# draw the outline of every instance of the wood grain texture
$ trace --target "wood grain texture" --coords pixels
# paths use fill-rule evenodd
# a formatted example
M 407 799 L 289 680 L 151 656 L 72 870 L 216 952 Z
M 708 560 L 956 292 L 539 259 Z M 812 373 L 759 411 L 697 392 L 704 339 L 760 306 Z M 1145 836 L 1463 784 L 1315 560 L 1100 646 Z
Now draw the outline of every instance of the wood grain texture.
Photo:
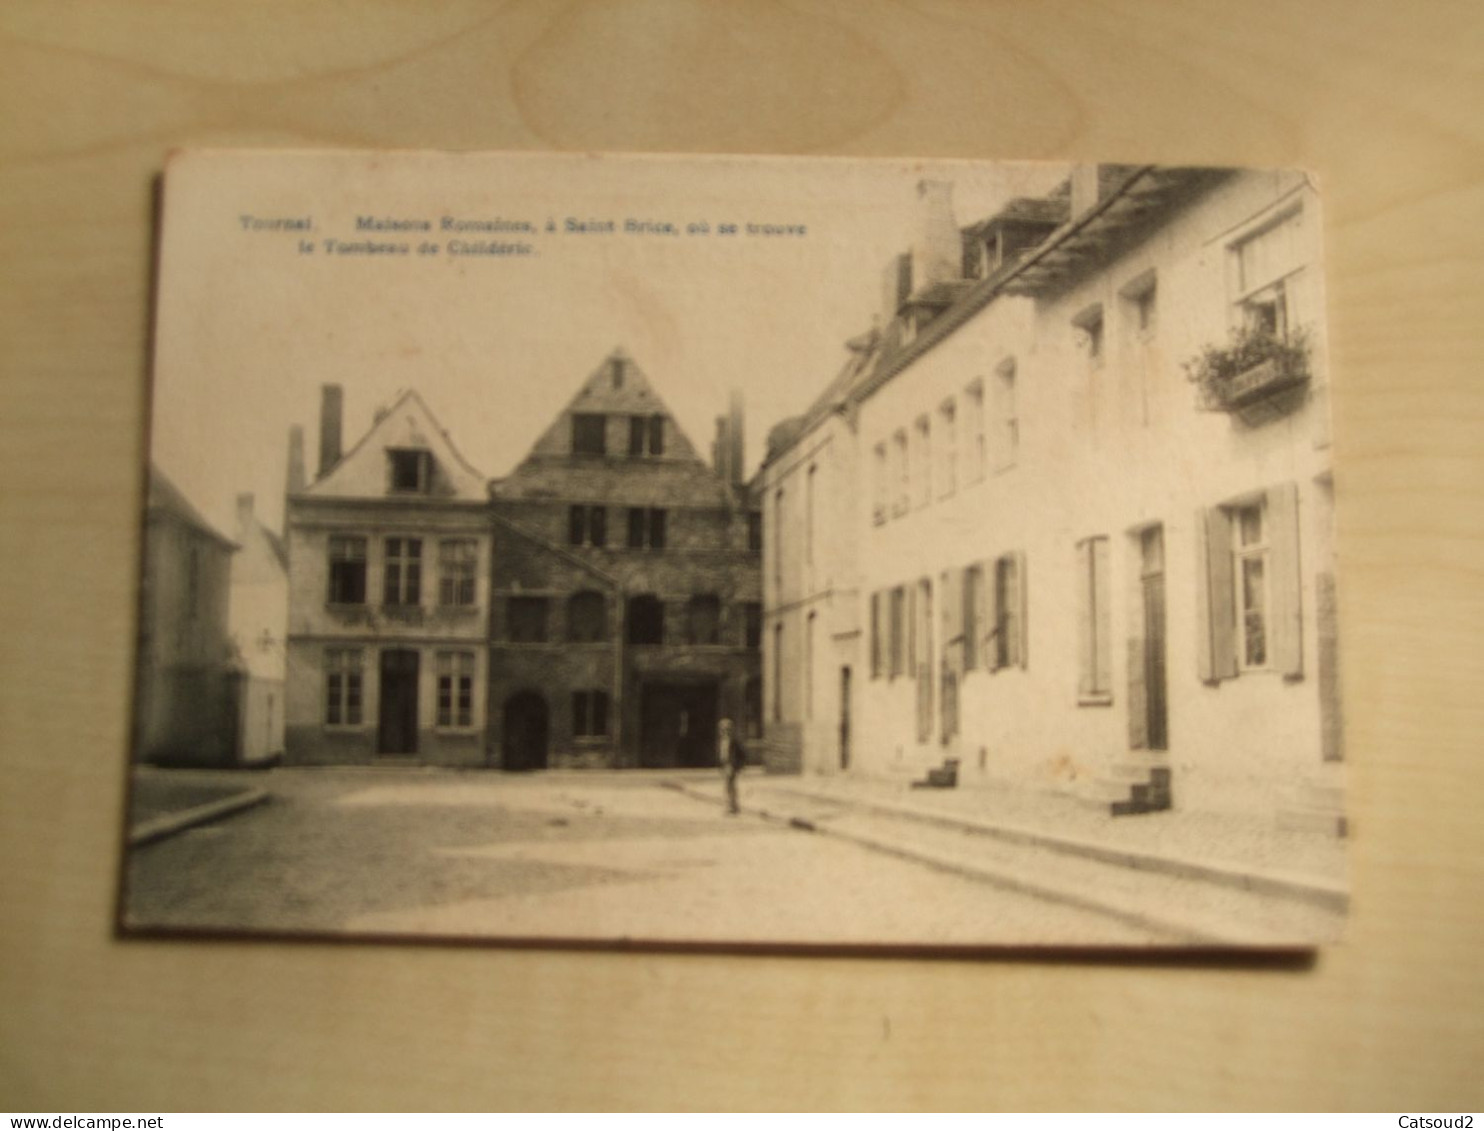
M 1484 660 L 1484 284 L 1484 8 L 1474 3 L 1315 2 L 889 3 L 663 0 L 241 4 L 37 0 L 0 7 L 0 374 L 0 522 L 7 576 L 0 602 L 0 1103 L 16 1110 L 476 1107 L 1241 1108 L 1478 1109 L 1484 1030 Z M 190 145 L 611 149 L 1060 158 L 1305 165 L 1327 190 L 1344 677 L 1352 790 L 1354 909 L 1349 939 L 1307 968 L 548 953 L 353 946 L 121 943 L 110 938 L 127 727 L 145 378 L 151 180 L 169 148 Z

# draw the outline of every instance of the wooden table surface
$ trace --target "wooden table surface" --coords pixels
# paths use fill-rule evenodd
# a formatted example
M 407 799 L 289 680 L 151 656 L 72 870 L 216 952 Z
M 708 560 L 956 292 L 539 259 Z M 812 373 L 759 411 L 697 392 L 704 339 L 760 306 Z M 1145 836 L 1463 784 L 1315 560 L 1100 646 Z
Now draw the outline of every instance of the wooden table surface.
M 44 1111 L 448 1107 L 1354 1108 L 1419 1111 L 1479 1109 L 1484 1091 L 1484 548 L 1484 254 L 1484 7 L 1476 3 L 1318 2 L 771 2 L 373 3 L 11 2 L 0 8 L 0 534 L 0 908 L 0 1107 Z M 144 404 L 151 182 L 169 148 L 188 145 L 601 149 L 1058 158 L 1309 166 L 1327 191 L 1344 676 L 1352 798 L 1354 910 L 1349 938 L 1306 966 L 1013 960 L 951 961 L 524 952 L 416 947 L 116 942 L 110 932 L 124 775 Z

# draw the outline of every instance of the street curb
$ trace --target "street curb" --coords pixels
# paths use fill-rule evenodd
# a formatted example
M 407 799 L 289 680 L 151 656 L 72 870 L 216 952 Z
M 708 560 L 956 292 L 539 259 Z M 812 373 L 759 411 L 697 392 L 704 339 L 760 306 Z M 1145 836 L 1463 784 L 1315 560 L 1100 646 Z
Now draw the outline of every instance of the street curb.
M 256 806 L 268 800 L 270 795 L 265 789 L 255 788 L 212 802 L 156 817 L 132 827 L 128 832 L 127 845 L 132 848 L 156 842 L 196 826 L 223 818 Z
M 860 809 L 876 815 L 902 819 L 1020 844 L 1024 844 L 1139 870 L 1213 883 L 1230 888 L 1302 902 L 1329 911 L 1343 913 L 1348 910 L 1349 894 L 1345 889 L 1308 878 L 1248 870 L 1211 862 L 1183 859 L 1074 839 L 1016 826 L 995 825 L 874 802 L 846 799 L 784 786 L 772 786 L 779 791 L 815 802 Z
M 803 817 L 791 816 L 744 804 L 741 810 L 798 830 L 829 837 L 873 851 L 1008 891 L 1113 919 L 1136 929 L 1164 936 L 1181 945 L 1232 946 L 1231 938 L 1192 928 L 1182 923 L 1124 909 L 1065 889 L 1030 881 L 1011 873 L 968 864 L 875 838 L 841 831 Z M 664 784 L 695 800 L 710 804 L 718 799 L 681 783 Z

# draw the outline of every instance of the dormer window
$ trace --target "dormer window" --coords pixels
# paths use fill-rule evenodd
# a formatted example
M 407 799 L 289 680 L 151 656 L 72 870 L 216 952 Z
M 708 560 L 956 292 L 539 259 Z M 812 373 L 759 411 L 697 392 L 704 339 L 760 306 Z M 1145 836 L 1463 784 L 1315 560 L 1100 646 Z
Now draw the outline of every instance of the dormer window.
M 656 456 L 662 455 L 664 451 L 664 415 L 655 414 L 647 416 L 630 416 L 630 433 L 629 456 L 637 458 L 645 455 Z
M 422 449 L 388 449 L 390 489 L 393 493 L 426 494 L 430 491 L 432 476 L 432 457 L 429 451 Z
M 1102 303 L 1090 305 L 1073 319 L 1073 325 L 1078 333 L 1079 344 L 1088 362 L 1089 367 L 1094 369 L 1101 366 L 1104 358 L 1104 320 Z
M 578 413 L 572 415 L 572 450 L 574 454 L 599 456 L 606 455 L 606 417 L 601 414 L 590 414 Z

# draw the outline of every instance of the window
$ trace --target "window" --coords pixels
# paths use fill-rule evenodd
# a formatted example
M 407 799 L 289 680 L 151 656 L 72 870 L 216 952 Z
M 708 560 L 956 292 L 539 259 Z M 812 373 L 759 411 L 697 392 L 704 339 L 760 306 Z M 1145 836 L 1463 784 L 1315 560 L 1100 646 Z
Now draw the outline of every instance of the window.
M 997 472 L 1015 466 L 1018 456 L 1019 430 L 1016 378 L 1016 361 L 1008 358 L 997 367 L 994 383 L 994 467 Z
M 1296 490 L 1291 483 L 1206 511 L 1203 524 L 1204 568 L 1198 575 L 1201 585 L 1198 627 L 1202 635 L 1198 653 L 1201 679 L 1211 683 L 1257 669 L 1275 671 L 1291 679 L 1302 677 L 1301 585 Z
M 326 724 L 331 726 L 344 725 L 349 726 L 360 725 L 362 721 L 362 653 L 360 649 L 328 649 L 325 654 L 326 688 Z
M 932 441 L 930 419 L 925 413 L 917 419 L 914 432 L 915 453 L 912 458 L 912 468 L 914 475 L 914 503 L 919 507 L 928 505 L 932 499 L 931 445 Z
M 429 451 L 417 449 L 387 449 L 391 492 L 399 493 L 427 493 L 431 486 L 432 457 Z
M 990 619 L 991 625 L 988 660 L 991 670 L 1026 666 L 1026 648 L 1024 554 L 1012 553 L 997 558 L 993 564 Z
M 601 414 L 585 414 L 577 413 L 572 415 L 572 452 L 577 455 L 601 456 L 606 454 L 606 417 Z
M 912 664 L 917 693 L 917 740 L 925 743 L 931 738 L 933 726 L 934 694 L 934 662 L 932 633 L 933 617 L 933 587 L 930 579 L 918 581 L 915 619 L 913 631 Z
M 965 483 L 979 482 L 984 476 L 987 466 L 984 403 L 984 387 L 982 381 L 977 380 L 968 386 L 965 392 L 964 448 L 966 461 Z
M 617 357 L 610 359 L 610 369 L 611 385 L 613 389 L 617 390 L 623 387 L 625 373 L 624 372 L 624 359 Z
M 1138 276 L 1119 290 L 1124 303 L 1124 313 L 1129 334 L 1135 342 L 1149 341 L 1154 335 L 1157 322 L 1157 279 L 1154 270 L 1149 270 Z
M 701 594 L 692 597 L 687 604 L 686 617 L 686 642 L 695 645 L 712 645 L 721 643 L 721 602 L 719 597 L 713 594 Z
M 1302 258 L 1300 245 L 1302 212 L 1296 210 L 1236 243 L 1230 248 L 1236 321 L 1246 329 L 1281 339 L 1286 338 L 1291 325 L 1297 324 L 1293 307 L 1297 294 L 1296 285 Z
M 577 738 L 595 738 L 606 737 L 608 733 L 608 693 L 599 689 L 573 691 L 572 702 L 573 735 Z
M 627 544 L 630 549 L 664 549 L 666 542 L 666 521 L 667 513 L 663 508 L 628 508 L 627 517 L 628 535 Z
M 665 419 L 663 415 L 656 414 L 647 416 L 631 416 L 629 420 L 629 457 L 658 456 L 664 453 L 664 445 Z
M 748 550 L 752 552 L 760 552 L 763 547 L 763 514 L 759 511 L 750 511 L 748 515 Z
M 893 515 L 905 514 L 910 505 L 910 467 L 907 434 L 905 429 L 898 429 L 893 437 L 892 459 L 895 476 L 895 493 L 892 506 Z
M 507 599 L 507 636 L 511 643 L 541 643 L 548 641 L 548 621 L 549 603 L 546 597 L 512 596 Z
M 951 496 L 956 490 L 957 485 L 956 418 L 956 406 L 953 399 L 949 398 L 939 408 L 939 434 L 940 468 L 938 490 L 940 497 Z
M 1268 612 L 1268 548 L 1264 526 L 1264 509 L 1261 504 L 1231 508 L 1230 515 L 1233 536 L 1235 619 L 1237 630 L 1237 660 L 1239 668 L 1260 668 L 1266 666 L 1268 654 L 1267 634 Z
M 762 631 L 762 605 L 756 602 L 749 602 L 744 605 L 745 629 L 745 646 L 750 649 L 760 648 Z
M 744 691 L 745 707 L 745 738 L 750 739 L 758 739 L 762 737 L 762 680 L 757 677 L 751 677 L 746 682 Z
M 1112 680 L 1111 589 L 1109 576 L 1108 539 L 1102 535 L 1083 540 L 1077 544 L 1077 585 L 1076 604 L 1079 634 L 1079 703 L 1104 706 L 1112 702 Z
M 579 504 L 569 505 L 569 544 L 576 546 L 585 546 L 602 547 L 606 545 L 606 508 L 602 506 Z
M 784 628 L 783 623 L 776 623 L 774 629 L 774 653 L 772 700 L 773 720 L 778 723 L 783 720 L 783 705 L 782 701 L 784 682 L 783 660 Z
M 439 652 L 436 657 L 437 687 L 437 726 L 444 728 L 467 728 L 473 725 L 472 714 L 474 655 L 470 652 Z
M 773 546 L 773 578 L 775 594 L 775 600 L 781 599 L 783 580 L 784 526 L 784 509 L 785 493 L 781 487 L 775 492 L 774 518 L 773 527 L 774 531 Z
M 364 605 L 366 594 L 366 573 L 367 541 L 364 537 L 330 536 L 329 541 L 329 604 Z
M 383 604 L 390 606 L 415 606 L 420 604 L 421 558 L 422 539 L 394 537 L 385 539 L 384 593 Z
M 567 601 L 567 638 L 569 642 L 584 643 L 600 642 L 608 637 L 606 600 L 601 592 L 586 590 L 572 594 Z
M 985 631 L 983 620 L 984 587 L 984 571 L 981 565 L 971 565 L 963 571 L 962 608 L 963 666 L 965 671 L 973 669 L 979 665 L 981 639 Z
M 1101 366 L 1104 356 L 1104 317 L 1101 303 L 1089 307 L 1073 318 L 1073 324 L 1079 333 L 1079 342 L 1086 357 L 1090 368 L 1097 368 Z
M 470 606 L 475 603 L 476 589 L 477 543 L 473 540 L 444 540 L 439 543 L 439 603 L 443 606 Z
M 890 491 L 890 481 L 887 448 L 886 442 L 875 445 L 873 456 L 873 522 L 878 525 L 885 522 L 888 514 Z
M 627 642 L 636 645 L 658 645 L 664 642 L 664 605 L 654 594 L 642 594 L 630 598 L 627 604 Z

